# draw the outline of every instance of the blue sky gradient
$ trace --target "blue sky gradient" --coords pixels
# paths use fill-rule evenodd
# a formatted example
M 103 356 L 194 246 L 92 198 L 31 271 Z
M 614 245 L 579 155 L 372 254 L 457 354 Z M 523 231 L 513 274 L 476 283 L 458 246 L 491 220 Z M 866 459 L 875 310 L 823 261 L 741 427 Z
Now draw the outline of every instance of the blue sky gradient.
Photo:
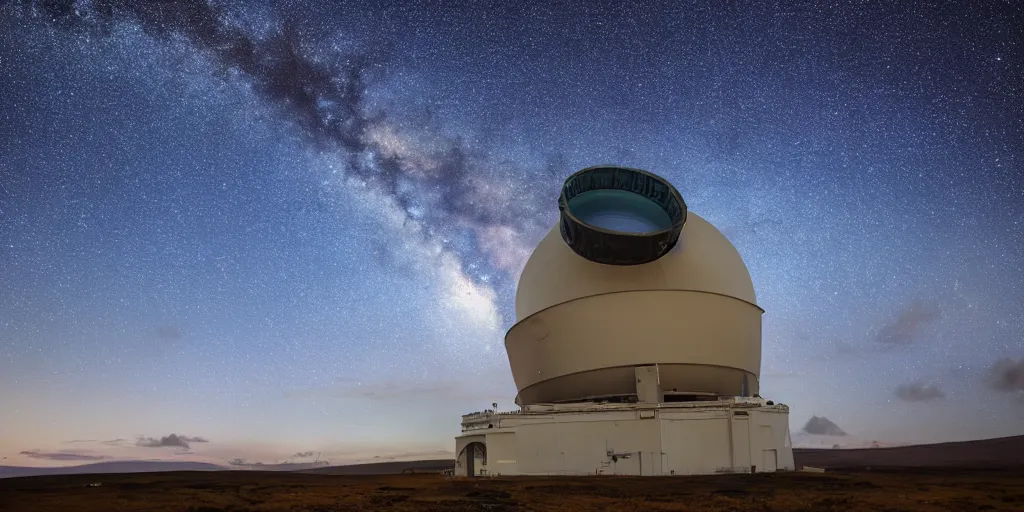
M 53 463 L 29 452 L 71 450 L 68 440 L 93 440 L 72 448 L 95 456 L 279 461 L 310 449 L 338 461 L 450 451 L 460 414 L 498 404 L 510 408 L 515 391 L 503 352 L 503 332 L 512 325 L 515 281 L 530 250 L 557 218 L 556 188 L 574 170 L 603 162 L 643 168 L 672 180 L 693 210 L 720 228 L 738 248 L 750 269 L 764 314 L 763 395 L 790 405 L 794 433 L 813 415 L 826 416 L 856 438 L 922 442 L 1021 434 L 1024 415 L 1024 73 L 1024 15 L 1012 3 L 991 1 L 938 7 L 764 2 L 744 8 L 666 4 L 546 8 L 481 2 L 438 5 L 313 2 L 179 2 L 177 7 L 95 1 L 49 10 L 29 2 L 0 6 L 0 408 L 0 455 L 19 463 Z M 133 440 L 173 433 L 208 439 L 185 450 L 143 447 Z

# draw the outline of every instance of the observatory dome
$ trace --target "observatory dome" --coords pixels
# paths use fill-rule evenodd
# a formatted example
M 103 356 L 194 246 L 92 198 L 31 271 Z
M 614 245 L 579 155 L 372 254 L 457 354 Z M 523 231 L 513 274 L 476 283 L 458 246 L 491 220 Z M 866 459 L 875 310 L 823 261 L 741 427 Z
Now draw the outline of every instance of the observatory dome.
M 516 320 L 520 321 L 546 308 L 583 297 L 633 290 L 678 290 L 701 291 L 723 295 L 756 304 L 755 290 L 748 271 L 738 251 L 716 227 L 690 211 L 677 245 L 664 256 L 645 265 L 625 266 L 608 265 L 592 262 L 574 253 L 563 241 L 557 227 L 552 228 L 532 253 L 519 279 L 515 300 Z
M 757 394 L 761 357 L 761 316 L 750 275 L 739 253 L 719 230 L 697 215 L 684 210 L 678 240 L 653 260 L 636 264 L 605 264 L 584 257 L 585 252 L 570 246 L 571 237 L 564 223 L 552 229 L 534 250 L 523 271 L 518 284 L 515 303 L 517 322 L 506 334 L 506 346 L 520 405 L 588 400 L 636 395 L 636 367 L 658 365 L 658 381 L 667 401 L 690 399 L 704 395 L 739 396 Z

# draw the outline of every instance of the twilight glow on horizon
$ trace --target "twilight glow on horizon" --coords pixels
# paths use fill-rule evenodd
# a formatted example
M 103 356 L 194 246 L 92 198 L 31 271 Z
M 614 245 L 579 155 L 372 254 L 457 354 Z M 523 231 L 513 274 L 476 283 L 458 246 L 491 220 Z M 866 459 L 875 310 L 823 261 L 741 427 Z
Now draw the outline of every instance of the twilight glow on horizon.
M 728 236 L 750 269 L 764 321 L 761 395 L 790 405 L 793 434 L 827 419 L 855 438 L 914 444 L 1024 434 L 1024 22 L 1022 6 L 998 0 L 927 5 L 799 2 L 685 5 L 676 2 L 525 5 L 512 2 L 470 2 L 176 1 L 97 0 L 72 2 L 0 2 L 0 465 L 54 465 L 125 459 L 262 462 L 451 457 L 460 415 L 490 407 L 512 409 L 515 392 L 502 342 L 512 323 L 515 283 L 533 247 L 558 219 L 556 198 L 564 178 L 585 166 L 612 164 L 647 169 L 673 182 L 690 208 Z

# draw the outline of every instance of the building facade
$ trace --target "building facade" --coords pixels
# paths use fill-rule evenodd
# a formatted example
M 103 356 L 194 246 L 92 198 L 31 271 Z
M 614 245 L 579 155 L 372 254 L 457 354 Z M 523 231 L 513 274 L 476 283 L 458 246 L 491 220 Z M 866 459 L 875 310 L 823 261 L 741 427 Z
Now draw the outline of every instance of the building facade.
M 555 475 L 630 475 L 641 476 L 684 475 L 791 470 L 794 466 L 788 421 L 788 407 L 781 404 L 770 404 L 763 399 L 735 397 L 714 401 L 644 404 L 614 404 L 580 403 L 525 406 L 521 411 L 506 413 L 486 411 L 463 416 L 462 433 L 456 440 L 457 459 L 454 474 L 462 476 Z

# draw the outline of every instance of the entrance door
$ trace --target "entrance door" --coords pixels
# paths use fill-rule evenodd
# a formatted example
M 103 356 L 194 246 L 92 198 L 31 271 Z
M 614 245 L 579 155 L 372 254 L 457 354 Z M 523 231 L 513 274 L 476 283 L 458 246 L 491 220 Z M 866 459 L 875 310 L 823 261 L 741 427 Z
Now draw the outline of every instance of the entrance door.
M 662 453 L 658 452 L 640 452 L 641 471 L 641 475 L 646 476 L 656 476 L 662 474 Z
M 766 449 L 762 451 L 763 455 L 762 465 L 763 469 L 762 471 L 773 472 L 777 470 L 777 450 L 773 449 Z
M 475 464 L 476 460 L 476 443 L 470 443 L 466 448 L 466 456 L 467 472 L 467 476 L 472 477 L 476 476 Z
M 749 423 L 747 417 L 734 417 L 732 423 L 733 458 L 732 463 L 733 470 L 736 470 L 744 472 L 748 471 L 750 467 L 758 464 L 755 453 L 756 447 L 751 447 Z

